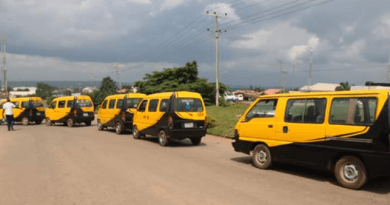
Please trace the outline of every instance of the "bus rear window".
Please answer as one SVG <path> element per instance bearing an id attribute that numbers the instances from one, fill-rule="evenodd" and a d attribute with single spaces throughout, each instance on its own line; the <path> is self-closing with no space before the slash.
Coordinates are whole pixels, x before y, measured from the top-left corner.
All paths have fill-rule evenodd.
<path id="1" fill-rule="evenodd" d="M 142 99 L 140 98 L 128 98 L 126 101 L 127 108 L 137 108 L 138 105 Z"/>
<path id="2" fill-rule="evenodd" d="M 203 106 L 201 100 L 196 98 L 179 98 L 175 99 L 175 105 L 174 107 L 176 112 L 202 112 L 203 110 Z"/>

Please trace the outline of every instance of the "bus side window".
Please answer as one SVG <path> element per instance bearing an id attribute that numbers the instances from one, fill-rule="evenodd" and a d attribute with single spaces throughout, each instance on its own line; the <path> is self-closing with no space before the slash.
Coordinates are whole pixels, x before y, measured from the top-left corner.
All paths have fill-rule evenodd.
<path id="1" fill-rule="evenodd" d="M 246 117 L 246 121 L 248 121 L 253 118 L 266 117 L 274 117 L 277 103 L 277 100 L 275 99 L 271 100 L 262 100 L 258 101 L 256 105 L 250 110 Z"/>
<path id="2" fill-rule="evenodd" d="M 144 112 L 146 109 L 146 105 L 148 101 L 147 100 L 143 100 L 145 101 L 142 101 L 139 107 L 138 111 L 140 112 Z"/>
<path id="3" fill-rule="evenodd" d="M 160 112 L 167 112 L 168 111 L 169 99 L 163 99 L 162 101 L 161 99 L 160 108 Z"/>

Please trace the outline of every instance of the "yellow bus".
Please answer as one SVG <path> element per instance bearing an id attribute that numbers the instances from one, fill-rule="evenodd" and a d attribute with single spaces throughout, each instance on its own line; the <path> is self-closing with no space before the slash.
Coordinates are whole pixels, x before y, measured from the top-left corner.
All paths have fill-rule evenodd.
<path id="1" fill-rule="evenodd" d="M 170 140 L 175 139 L 180 139 L 178 140 L 189 138 L 194 145 L 199 145 L 202 137 L 206 135 L 206 111 L 203 100 L 200 94 L 195 92 L 180 91 L 176 92 L 168 92 L 152 94 L 145 97 L 139 105 L 137 110 L 134 115 L 133 124 L 133 137 L 136 139 L 146 135 L 158 136 L 160 146 L 165 146 L 169 144 Z"/>
<path id="2" fill-rule="evenodd" d="M 128 94 L 120 94 L 107 96 L 101 103 L 99 106 L 97 118 L 97 127 L 99 131 L 100 131 L 108 127 L 115 127 L 116 134 L 121 134 L 128 129 L 132 129 L 133 119 L 134 112 L 135 112 L 139 103 L 146 95 L 139 93 L 130 93 Z"/>
<path id="3" fill-rule="evenodd" d="M 48 107 L 45 112 L 46 122 L 46 126 L 50 126 L 58 122 L 68 126 L 72 128 L 75 123 L 85 123 L 85 125 L 90 126 L 92 121 L 94 120 L 94 107 L 92 101 L 90 97 L 86 95 L 82 95 L 76 97 L 72 96 L 58 97 L 53 99 Z"/>
<path id="4" fill-rule="evenodd" d="M 321 92 L 290 94 L 281 94 L 261 96 L 251 104 L 238 121 L 235 127 L 235 141 L 233 145 L 235 151 L 253 155 L 253 162 L 256 167 L 263 169 L 269 168 L 274 161 L 297 164 L 323 170 L 332 171 L 340 185 L 352 189 L 360 189 L 366 182 L 368 177 L 390 175 L 390 161 L 389 138 L 390 131 L 389 118 L 389 90 L 370 90 L 368 91 L 351 91 Z"/>
<path id="5" fill-rule="evenodd" d="M 11 98 L 10 101 L 12 103 L 16 106 L 13 110 L 15 122 L 22 122 L 23 125 L 28 125 L 32 122 L 35 122 L 35 124 L 41 124 L 45 116 L 44 114 L 45 108 L 42 98 L 38 97 L 22 97 L 18 98 Z M 5 117 L 4 111 L 3 108 L 3 104 L 7 101 L 4 99 L 0 101 L 0 114 L 2 114 L 0 117 L 0 123 Z"/>

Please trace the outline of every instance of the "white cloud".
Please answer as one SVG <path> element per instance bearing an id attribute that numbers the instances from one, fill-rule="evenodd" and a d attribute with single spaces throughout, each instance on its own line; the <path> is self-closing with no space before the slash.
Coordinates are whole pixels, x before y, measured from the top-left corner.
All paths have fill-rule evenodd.
<path id="1" fill-rule="evenodd" d="M 365 49 L 366 45 L 366 40 L 362 39 L 361 39 L 357 41 L 356 41 L 349 45 L 343 45 L 339 51 L 334 51 L 332 57 L 334 60 L 342 63 L 343 62 L 349 62 L 362 63 L 366 61 L 362 55 L 362 51 Z"/>
<path id="2" fill-rule="evenodd" d="M 34 80 L 38 81 L 47 80 L 53 81 L 60 80 L 75 80 L 79 81 L 100 80 L 108 75 L 112 76 L 113 79 L 118 78 L 114 73 L 113 63 L 89 62 L 88 61 L 76 62 L 70 61 L 55 57 L 46 57 L 34 55 L 17 54 L 7 53 L 7 64 L 9 80 L 14 81 Z M 122 63 L 121 68 L 123 72 L 122 80 L 124 81 L 131 82 L 142 79 L 145 74 L 157 70 L 161 70 L 167 67 L 174 67 L 174 64 L 162 62 L 151 63 L 133 62 Z M 129 76 L 130 78 L 125 79 L 125 76 Z M 131 75 L 126 75 L 130 72 L 131 70 Z"/>
<path id="3" fill-rule="evenodd" d="M 390 14 L 386 14 L 380 17 L 376 26 L 373 31 L 374 35 L 375 36 L 381 38 L 390 39 Z"/>
<path id="4" fill-rule="evenodd" d="M 233 23 L 239 23 L 240 21 L 240 17 L 235 13 L 235 9 L 231 7 L 231 4 L 223 3 L 215 3 L 213 4 L 207 5 L 204 10 L 204 13 L 208 12 L 212 15 L 215 11 L 217 15 L 221 17 L 219 20 L 222 22 L 233 21 L 235 22 Z M 226 14 L 228 15 L 225 15 Z"/>

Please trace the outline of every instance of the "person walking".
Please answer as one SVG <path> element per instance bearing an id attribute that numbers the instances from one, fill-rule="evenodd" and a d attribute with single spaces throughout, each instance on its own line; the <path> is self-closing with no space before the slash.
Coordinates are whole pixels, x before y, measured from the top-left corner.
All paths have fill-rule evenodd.
<path id="1" fill-rule="evenodd" d="M 3 105 L 3 109 L 5 113 L 8 123 L 8 131 L 12 130 L 10 129 L 14 130 L 13 127 L 14 120 L 13 113 L 13 108 L 15 108 L 15 105 L 9 101 L 11 100 L 9 99 L 6 100 L 8 101 L 4 104 Z"/>

